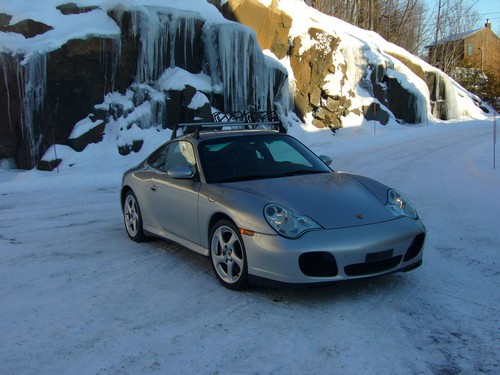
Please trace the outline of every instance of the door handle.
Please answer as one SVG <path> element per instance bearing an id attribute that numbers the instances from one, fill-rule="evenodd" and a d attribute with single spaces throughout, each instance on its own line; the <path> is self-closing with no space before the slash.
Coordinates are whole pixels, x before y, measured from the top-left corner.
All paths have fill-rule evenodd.
<path id="1" fill-rule="evenodd" d="M 152 191 L 156 191 L 157 189 L 157 188 L 156 184 L 151 184 L 150 188 L 151 188 Z"/>

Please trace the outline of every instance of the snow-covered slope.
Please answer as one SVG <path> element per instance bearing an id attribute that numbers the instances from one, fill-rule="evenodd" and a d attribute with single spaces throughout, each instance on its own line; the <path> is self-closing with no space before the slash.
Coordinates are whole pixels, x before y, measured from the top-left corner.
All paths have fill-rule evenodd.
<path id="1" fill-rule="evenodd" d="M 454 119 L 462 117 L 483 118 L 487 115 L 477 104 L 478 98 L 474 97 L 448 76 L 405 50 L 385 40 L 379 35 L 373 32 L 361 29 L 338 19 L 326 15 L 307 6 L 301 0 L 279 0 L 278 7 L 292 17 L 293 22 L 290 31 L 290 38 L 299 37 L 302 43 L 301 50 L 309 50 L 316 45 L 327 48 L 323 40 L 311 38 L 310 30 L 314 28 L 325 31 L 329 35 L 338 38 L 339 44 L 332 56 L 335 69 L 326 76 L 324 88 L 328 93 L 346 95 L 354 92 L 351 108 L 357 108 L 376 102 L 391 113 L 390 103 L 385 102 L 374 93 L 374 85 L 380 85 L 387 89 L 387 78 L 397 80 L 404 89 L 414 94 L 415 100 L 411 105 L 416 114 L 416 123 L 423 123 L 440 115 L 439 108 L 446 119 Z M 436 88 L 429 82 L 431 76 L 436 77 L 441 88 Z M 447 94 L 441 95 L 429 91 L 443 91 L 443 87 Z M 342 66 L 345 74 L 338 74 Z M 442 109 L 435 101 L 442 101 Z M 270 3 L 264 0 L 258 0 L 263 4 Z M 385 72 L 375 71 L 382 68 Z M 372 74 L 376 75 L 374 80 Z"/>

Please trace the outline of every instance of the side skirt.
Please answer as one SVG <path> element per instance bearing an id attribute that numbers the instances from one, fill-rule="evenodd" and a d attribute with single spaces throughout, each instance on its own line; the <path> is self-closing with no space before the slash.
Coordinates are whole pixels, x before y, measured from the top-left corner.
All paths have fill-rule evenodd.
<path id="1" fill-rule="evenodd" d="M 170 240 L 175 242 L 187 248 L 200 254 L 209 257 L 209 249 L 201 246 L 193 242 L 178 236 L 169 232 L 148 226 L 144 226 L 144 230 L 153 235 L 161 238 Z"/>

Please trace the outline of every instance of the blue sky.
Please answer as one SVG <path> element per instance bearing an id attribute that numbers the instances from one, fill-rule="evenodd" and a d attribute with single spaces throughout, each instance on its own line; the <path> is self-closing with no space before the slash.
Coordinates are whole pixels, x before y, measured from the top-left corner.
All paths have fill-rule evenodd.
<path id="1" fill-rule="evenodd" d="M 479 15 L 479 22 L 478 27 L 484 27 L 488 18 L 492 26 L 492 30 L 496 32 L 496 34 L 500 36 L 500 0 L 469 0 L 470 3 L 475 3 L 474 7 Z M 438 0 L 425 0 L 428 5 L 430 9 L 437 7 Z"/>
<path id="2" fill-rule="evenodd" d="M 479 14 L 480 20 L 480 26 L 484 26 L 488 18 L 492 24 L 492 30 L 496 32 L 500 36 L 500 0 L 479 0 L 476 5 L 476 9 Z"/>

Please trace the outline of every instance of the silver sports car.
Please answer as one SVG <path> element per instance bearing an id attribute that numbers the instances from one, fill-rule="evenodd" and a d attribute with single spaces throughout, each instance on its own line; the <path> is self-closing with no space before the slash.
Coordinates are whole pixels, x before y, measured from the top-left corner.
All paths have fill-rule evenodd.
<path id="1" fill-rule="evenodd" d="M 318 284 L 411 270 L 421 265 L 426 230 L 409 200 L 400 192 L 370 178 L 330 169 L 331 158 L 317 156 L 292 136 L 271 130 L 198 131 L 174 138 L 157 149 L 144 161 L 124 174 L 121 191 L 121 202 L 126 230 L 131 240 L 140 241 L 151 235 L 172 240 L 190 249 L 210 257 L 216 277 L 228 289 L 242 289 L 250 283 L 293 284 Z"/>

